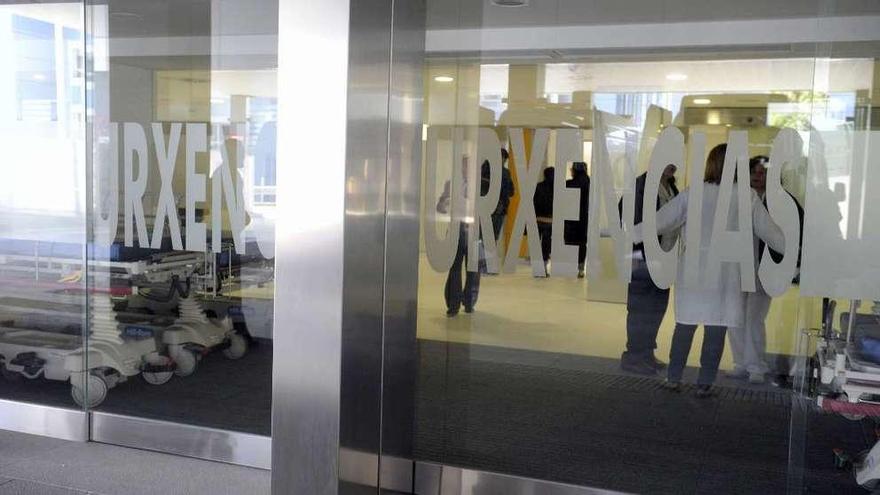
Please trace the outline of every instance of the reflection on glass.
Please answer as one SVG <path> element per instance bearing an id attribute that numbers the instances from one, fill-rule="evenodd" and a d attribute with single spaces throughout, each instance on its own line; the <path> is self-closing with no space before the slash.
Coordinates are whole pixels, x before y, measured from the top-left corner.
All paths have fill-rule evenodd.
<path id="1" fill-rule="evenodd" d="M 0 302 L 3 324 L 0 333 L 0 366 L 8 380 L 0 391 L 4 398 L 38 401 L 66 407 L 88 407 L 123 414 L 269 435 L 274 261 L 276 68 L 277 6 L 272 2 L 261 3 L 259 18 L 245 14 L 236 2 L 203 2 L 181 11 L 178 3 L 156 4 L 117 1 L 99 5 L 53 4 L 3 6 L 0 10 L 3 72 L 0 81 L 0 142 L 6 151 L 3 171 L 7 179 L 0 187 L 3 291 Z"/>
<path id="2" fill-rule="evenodd" d="M 0 369 L 4 379 L 0 384 L 0 397 L 70 408 L 78 407 L 71 397 L 70 382 L 84 367 L 83 317 L 85 306 L 83 286 L 85 222 L 84 95 L 82 7 L 75 4 L 0 5 L 0 66 L 0 147 L 4 150 L 2 170 L 5 179 L 0 182 L 0 322 Z"/>
<path id="3" fill-rule="evenodd" d="M 274 232 L 275 64 L 275 22 L 241 14 L 236 2 L 213 2 L 188 9 L 189 29 L 167 21 L 180 13 L 172 4 L 163 7 L 112 3 L 105 9 L 91 9 L 96 30 L 91 41 L 108 49 L 94 51 L 95 109 L 90 123 L 96 137 L 93 152 L 94 222 L 92 234 L 97 247 L 91 258 L 89 380 L 98 382 L 86 398 L 90 407 L 116 413 L 268 435 L 270 431 Z M 150 19 L 144 32 L 131 23 L 133 18 Z M 197 44 L 196 39 L 207 34 L 212 42 Z M 276 9 L 270 2 L 264 14 Z"/>
<path id="4" fill-rule="evenodd" d="M 879 208 L 872 199 L 876 150 L 876 29 L 858 43 L 832 43 L 829 58 L 816 58 L 816 45 L 793 41 L 785 55 L 761 45 L 763 23 L 798 26 L 791 1 L 762 9 L 724 9 L 710 17 L 718 23 L 711 50 L 705 47 L 708 18 L 697 11 L 675 7 L 595 10 L 573 5 L 475 8 L 428 2 L 422 225 L 418 311 L 420 366 L 415 452 L 420 460 L 628 492 L 649 493 L 776 493 L 784 491 L 856 492 L 875 474 L 841 475 L 818 457 L 837 448 L 850 457 L 873 446 L 858 432 L 872 425 L 880 379 L 856 373 L 880 373 L 872 352 L 880 333 L 876 312 Z M 515 185 L 505 215 L 480 220 L 481 201 L 499 209 L 503 198 L 491 187 L 469 194 L 468 183 L 502 181 L 506 173 Z M 480 281 L 461 311 L 449 297 L 450 270 Z M 836 40 L 857 21 L 835 17 L 822 33 Z M 833 16 L 863 15 L 876 21 L 877 10 L 842 5 Z M 486 162 L 489 173 L 478 176 L 465 164 Z M 498 145 L 510 154 L 508 160 L 487 153 Z M 445 196 L 451 196 L 452 208 L 437 214 Z M 579 250 L 586 243 L 584 270 Z"/>

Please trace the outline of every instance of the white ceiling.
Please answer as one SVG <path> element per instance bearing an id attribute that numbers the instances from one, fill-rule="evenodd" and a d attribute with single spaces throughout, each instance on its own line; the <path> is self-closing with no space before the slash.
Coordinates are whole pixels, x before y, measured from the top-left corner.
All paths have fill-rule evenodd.
<path id="1" fill-rule="evenodd" d="M 489 0 L 426 0 L 426 45 L 429 58 L 475 58 L 488 63 L 539 62 L 543 63 L 698 60 L 833 57 L 880 57 L 880 0 L 530 0 L 528 7 L 494 7 Z M 278 0 L 96 0 L 93 16 L 106 16 L 111 57 L 125 57 L 125 63 L 152 68 L 176 68 L 192 66 L 267 68 L 275 64 Z M 72 12 L 72 3 L 46 1 L 13 6 Z"/>
<path id="2" fill-rule="evenodd" d="M 501 7 L 492 5 L 490 0 L 427 0 L 426 29 L 496 28 L 550 26 L 631 24 L 793 18 L 810 18 L 818 15 L 833 16 L 854 16 L 880 14 L 880 1 L 874 0 L 530 0 L 527 7 Z"/>
<path id="3" fill-rule="evenodd" d="M 431 59 L 470 59 L 499 63 L 522 61 L 544 62 L 724 59 L 815 57 L 820 50 L 821 56 L 842 57 L 880 56 L 880 0 L 531 0 L 526 7 L 500 7 L 491 5 L 490 0 L 428 0 L 426 50 Z"/>

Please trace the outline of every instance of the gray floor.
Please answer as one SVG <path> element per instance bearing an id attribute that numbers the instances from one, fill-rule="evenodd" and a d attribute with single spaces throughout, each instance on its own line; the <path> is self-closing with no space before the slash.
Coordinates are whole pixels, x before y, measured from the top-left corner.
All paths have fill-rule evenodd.
<path id="1" fill-rule="evenodd" d="M 851 469 L 835 469 L 833 448 L 855 456 L 877 442 L 874 420 L 851 421 L 836 415 L 822 413 L 811 401 L 804 401 L 789 390 L 719 378 L 712 398 L 697 399 L 690 384 L 679 394 L 662 389 L 662 376 L 645 377 L 621 373 L 618 360 L 454 343 L 420 340 L 414 452 L 417 460 L 629 493 L 662 494 L 776 494 L 794 490 L 801 493 L 866 494 L 855 482 Z M 696 369 L 687 370 L 684 383 L 694 383 Z M 804 424 L 791 430 L 792 415 Z"/>
<path id="2" fill-rule="evenodd" d="M 270 490 L 270 475 L 268 471 L 96 443 L 78 443 L 0 430 L 0 495 L 68 495 L 99 494 L 104 495 L 179 494 L 195 495 L 204 494 L 218 495 L 227 494 L 268 494 Z"/>

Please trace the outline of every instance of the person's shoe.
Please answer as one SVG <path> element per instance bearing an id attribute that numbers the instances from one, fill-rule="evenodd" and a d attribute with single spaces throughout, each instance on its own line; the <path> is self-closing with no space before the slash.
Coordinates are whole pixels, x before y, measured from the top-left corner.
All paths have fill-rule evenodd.
<path id="1" fill-rule="evenodd" d="M 474 307 L 469 305 L 465 305 L 464 308 L 464 312 L 469 314 L 474 312 Z"/>
<path id="2" fill-rule="evenodd" d="M 748 377 L 748 382 L 753 385 L 761 385 L 766 382 L 764 373 L 750 373 Z"/>
<path id="3" fill-rule="evenodd" d="M 675 392 L 679 392 L 682 386 L 681 382 L 671 381 L 667 379 L 662 384 L 662 388 L 668 391 Z"/>
<path id="4" fill-rule="evenodd" d="M 581 279 L 585 277 L 585 271 L 583 268 L 579 268 L 577 274 L 577 278 Z"/>
<path id="5" fill-rule="evenodd" d="M 701 399 L 710 397 L 713 395 L 712 386 L 710 385 L 698 385 L 695 394 L 696 397 Z"/>
<path id="6" fill-rule="evenodd" d="M 456 308 L 451 308 L 447 310 L 446 315 L 448 317 L 452 317 L 456 316 L 459 312 L 460 311 Z"/>
<path id="7" fill-rule="evenodd" d="M 656 356 L 651 355 L 648 359 L 648 363 L 653 366 L 655 370 L 660 371 L 666 368 L 667 364 L 660 360 L 655 357 Z"/>
<path id="8" fill-rule="evenodd" d="M 783 374 L 776 374 L 769 383 L 773 386 L 784 389 L 791 389 L 793 386 L 792 382 L 788 376 Z"/>
<path id="9" fill-rule="evenodd" d="M 748 379 L 750 375 L 745 369 L 740 368 L 736 368 L 731 371 L 725 371 L 724 376 L 729 379 L 742 380 Z"/>
<path id="10" fill-rule="evenodd" d="M 620 365 L 621 369 L 628 372 L 643 375 L 652 376 L 656 374 L 656 369 L 649 363 L 643 360 L 639 360 L 635 361 L 630 359 L 622 358 Z"/>

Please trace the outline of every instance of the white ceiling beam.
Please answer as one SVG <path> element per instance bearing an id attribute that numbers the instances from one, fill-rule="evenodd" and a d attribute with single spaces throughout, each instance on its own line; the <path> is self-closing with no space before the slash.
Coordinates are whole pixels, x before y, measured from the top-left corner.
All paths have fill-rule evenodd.
<path id="1" fill-rule="evenodd" d="M 109 39 L 109 48 L 110 56 L 119 57 L 178 56 L 219 55 L 227 56 L 246 55 L 275 55 L 278 50 L 278 39 L 276 35 L 224 35 L 218 39 L 214 39 L 214 48 L 220 47 L 222 52 L 212 52 L 212 36 L 168 37 L 118 38 L 114 37 Z"/>
<path id="2" fill-rule="evenodd" d="M 428 30 L 426 34 L 426 52 L 431 53 L 484 52 L 527 50 L 581 50 L 585 49 L 732 46 L 827 42 L 880 41 L 880 16 L 861 16 L 857 17 L 838 17 L 729 21 L 602 25 L 552 26 L 512 28 L 458 29 Z"/>

